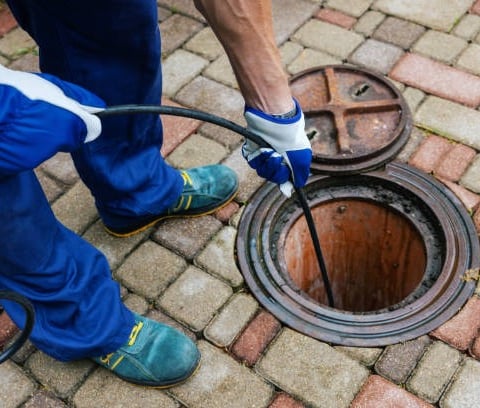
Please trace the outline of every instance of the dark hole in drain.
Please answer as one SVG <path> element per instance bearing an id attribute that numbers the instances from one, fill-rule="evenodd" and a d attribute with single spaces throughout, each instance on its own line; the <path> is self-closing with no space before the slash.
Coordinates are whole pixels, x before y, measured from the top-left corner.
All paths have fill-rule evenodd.
<path id="1" fill-rule="evenodd" d="M 411 294 L 420 284 L 425 274 L 427 259 L 424 242 L 420 233 L 410 221 L 394 209 L 373 201 L 357 199 L 341 199 L 322 203 L 311 209 L 317 228 L 334 296 L 336 309 L 354 312 L 369 312 L 387 308 L 400 302 Z M 326 294 L 308 229 L 303 216 L 293 224 L 286 237 L 284 254 L 288 272 L 295 285 L 312 299 L 323 305 L 327 304 Z"/>

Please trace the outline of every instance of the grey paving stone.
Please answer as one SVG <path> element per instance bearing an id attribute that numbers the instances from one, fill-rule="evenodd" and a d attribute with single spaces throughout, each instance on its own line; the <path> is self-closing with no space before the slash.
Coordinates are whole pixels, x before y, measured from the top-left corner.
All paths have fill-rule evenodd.
<path id="1" fill-rule="evenodd" d="M 355 31 L 362 34 L 366 36 L 371 36 L 376 29 L 382 22 L 385 18 L 384 14 L 377 11 L 368 11 L 361 16 L 358 20 L 354 27 Z"/>
<path id="2" fill-rule="evenodd" d="M 347 357 L 328 345 L 288 329 L 285 329 L 268 349 L 266 354 L 256 366 L 259 373 L 283 390 L 304 402 L 309 406 L 321 408 L 328 407 L 347 408 L 368 377 L 368 370 L 357 362 Z"/>
<path id="3" fill-rule="evenodd" d="M 379 374 L 395 383 L 400 384 L 405 383 L 408 378 L 427 347 L 431 343 L 428 336 L 421 336 L 423 337 L 406 342 L 388 346 L 375 365 L 375 371 Z"/>
<path id="4" fill-rule="evenodd" d="M 419 39 L 414 45 L 412 49 L 417 53 L 451 64 L 468 45 L 467 41 L 464 39 L 456 36 L 433 30 L 429 30 L 424 34 Z"/>
<path id="5" fill-rule="evenodd" d="M 158 21 L 161 22 L 162 22 L 168 18 L 172 15 L 172 11 L 171 11 L 168 9 L 167 8 L 158 6 L 157 9 L 158 17 Z"/>
<path id="6" fill-rule="evenodd" d="M 234 227 L 226 226 L 220 230 L 206 247 L 195 259 L 195 264 L 199 266 L 215 276 L 225 281 L 233 287 L 237 287 L 243 284 L 243 278 L 235 262 L 235 243 L 237 231 Z"/>
<path id="7" fill-rule="evenodd" d="M 364 365 L 368 367 L 373 366 L 384 349 L 379 348 L 355 347 L 350 347 L 338 346 L 334 348 L 360 362 Z"/>
<path id="8" fill-rule="evenodd" d="M 73 185 L 79 180 L 79 176 L 75 168 L 72 160 L 70 154 L 60 152 L 40 165 L 39 168 L 46 173 L 60 181 L 68 185 Z"/>
<path id="9" fill-rule="evenodd" d="M 20 57 L 11 63 L 9 66 L 10 69 L 29 72 L 40 72 L 38 50 L 36 46 L 32 51 Z"/>
<path id="10" fill-rule="evenodd" d="M 36 384 L 31 379 L 27 377 L 17 365 L 10 361 L 7 361 L 0 365 L 0 406 L 3 408 L 17 408 L 30 397 L 36 388 Z"/>
<path id="11" fill-rule="evenodd" d="M 32 38 L 23 30 L 20 28 L 16 28 L 4 35 L 0 40 L 0 53 L 5 55 L 12 59 L 18 58 L 32 50 L 36 48 L 36 45 Z"/>
<path id="12" fill-rule="evenodd" d="M 228 155 L 228 151 L 226 147 L 220 144 L 215 141 L 198 134 L 193 134 L 180 144 L 167 158 L 167 162 L 176 168 L 188 168 L 219 163 Z"/>
<path id="13" fill-rule="evenodd" d="M 304 70 L 315 67 L 319 66 L 330 65 L 334 65 L 341 64 L 342 60 L 338 58 L 321 51 L 314 50 L 307 48 L 302 51 L 293 61 L 292 63 L 288 65 L 287 71 L 292 74 L 296 74 Z"/>
<path id="14" fill-rule="evenodd" d="M 327 0 L 326 5 L 327 7 L 335 9 L 356 17 L 360 17 L 365 11 L 367 11 L 370 6 L 373 2 L 373 0 L 354 0 L 356 1 L 348 0 Z"/>
<path id="15" fill-rule="evenodd" d="M 189 40 L 184 46 L 185 49 L 195 53 L 208 60 L 212 61 L 218 58 L 224 51 L 223 47 L 215 35 L 210 27 L 206 27 L 200 31 Z"/>
<path id="16" fill-rule="evenodd" d="M 98 217 L 97 210 L 94 203 L 94 199 L 86 186 L 80 181 L 79 181 L 63 195 L 52 204 L 52 209 L 56 216 L 65 226 L 78 234 L 82 234 Z"/>
<path id="17" fill-rule="evenodd" d="M 146 241 L 132 253 L 128 257 L 117 270 L 114 276 L 127 288 L 136 293 L 151 300 L 155 299 L 187 268 L 187 264 L 185 260 L 171 251 L 151 241 Z"/>
<path id="18" fill-rule="evenodd" d="M 145 238 L 149 231 L 145 231 L 126 238 L 117 238 L 107 233 L 104 228 L 102 223 L 98 221 L 87 230 L 82 237 L 93 245 L 102 253 L 106 256 L 112 270 L 115 270 L 129 253 Z"/>
<path id="19" fill-rule="evenodd" d="M 291 41 L 287 41 L 280 47 L 280 51 L 282 62 L 285 67 L 287 66 L 302 52 L 303 48 L 302 46 L 298 44 Z"/>
<path id="20" fill-rule="evenodd" d="M 409 20 L 431 28 L 446 32 L 450 31 L 461 16 L 466 13 L 472 4 L 472 0 L 459 0 L 455 1 L 445 0 L 378 0 L 372 5 L 377 9 L 385 13 Z"/>
<path id="21" fill-rule="evenodd" d="M 27 340 L 23 346 L 11 357 L 11 360 L 19 364 L 23 364 L 26 360 L 36 349 L 36 347 L 29 341 L 31 340 Z"/>
<path id="22" fill-rule="evenodd" d="M 31 399 L 22 407 L 24 408 L 66 408 L 67 406 L 52 393 L 46 390 L 42 390 L 35 393 Z"/>
<path id="23" fill-rule="evenodd" d="M 143 298 L 133 293 L 131 293 L 126 295 L 124 299 L 124 303 L 128 309 L 132 311 L 141 315 L 143 315 L 148 312 L 149 306 L 149 305 L 147 301 Z"/>
<path id="24" fill-rule="evenodd" d="M 189 0 L 160 0 L 156 3 L 166 8 L 171 12 L 185 15 L 189 16 L 201 21 L 206 21 L 201 14 L 196 8 L 193 1 Z"/>
<path id="25" fill-rule="evenodd" d="M 317 5 L 313 4 L 309 1 L 303 0 L 276 0 L 272 2 L 272 8 L 274 32 L 277 44 L 282 44 L 304 23 L 308 20 L 317 8 Z"/>
<path id="26" fill-rule="evenodd" d="M 179 403 L 160 390 L 149 387 L 140 387 L 121 380 L 105 369 L 99 368 L 92 374 L 74 395 L 73 401 L 75 408 L 97 408 L 101 407 L 110 408 L 120 407 L 139 408 L 151 407 L 172 408 L 179 408 Z"/>
<path id="27" fill-rule="evenodd" d="M 448 390 L 445 393 L 440 403 L 440 408 L 475 408 L 480 406 L 480 362 L 467 358 L 461 368 L 456 374 L 454 379 Z"/>
<path id="28" fill-rule="evenodd" d="M 359 65 L 384 74 L 388 73 L 403 54 L 403 50 L 396 46 L 372 39 L 368 39 L 356 49 L 349 59 L 349 61 L 357 65 Z"/>
<path id="29" fill-rule="evenodd" d="M 171 219 L 161 223 L 152 237 L 155 241 L 190 260 L 202 249 L 216 232 L 222 228 L 222 223 L 212 216 L 199 217 L 182 219 Z"/>
<path id="30" fill-rule="evenodd" d="M 464 51 L 460 56 L 456 64 L 457 67 L 470 72 L 476 75 L 480 75 L 480 45 L 476 44 L 470 44 Z"/>
<path id="31" fill-rule="evenodd" d="M 230 286 L 195 267 L 191 266 L 166 290 L 159 300 L 160 307 L 166 311 L 169 315 L 193 328 L 196 331 L 202 331 L 221 306 L 226 302 L 233 292 Z"/>
<path id="32" fill-rule="evenodd" d="M 40 183 L 49 203 L 51 203 L 57 199 L 64 192 L 62 187 L 54 180 L 42 171 L 36 168 L 35 173 Z"/>
<path id="33" fill-rule="evenodd" d="M 238 89 L 238 84 L 229 60 L 225 54 L 219 57 L 218 59 L 213 62 L 204 70 L 203 75 L 206 77 L 221 83 L 232 88 Z"/>
<path id="34" fill-rule="evenodd" d="M 204 334 L 207 340 L 220 347 L 228 347 L 234 340 L 242 330 L 253 317 L 258 309 L 258 303 L 253 297 L 245 293 L 238 293 L 230 298 L 228 303 L 211 321 L 204 331 Z"/>
<path id="35" fill-rule="evenodd" d="M 169 54 L 182 45 L 191 38 L 204 27 L 202 23 L 197 20 L 178 14 L 174 14 L 160 24 L 160 28 L 162 39 L 162 55 L 165 56 Z"/>
<path id="36" fill-rule="evenodd" d="M 480 194 L 480 155 L 477 155 L 470 165 L 469 167 L 460 180 L 460 184 L 466 188 Z"/>
<path id="37" fill-rule="evenodd" d="M 171 389 L 171 393 L 187 407 L 204 408 L 244 408 L 248 407 L 263 408 L 267 407 L 273 395 L 273 387 L 253 372 L 245 367 L 221 350 L 204 341 L 199 341 L 199 348 L 202 354 L 202 363 L 197 373 L 184 384 Z"/>
<path id="38" fill-rule="evenodd" d="M 310 47 L 344 59 L 348 57 L 364 40 L 363 36 L 335 25 L 317 20 L 310 20 L 305 24 L 294 34 L 293 39 L 299 42 L 306 47 Z"/>
<path id="39" fill-rule="evenodd" d="M 404 49 L 409 49 L 412 44 L 425 32 L 425 28 L 423 26 L 401 19 L 393 17 L 387 17 L 374 33 L 373 37 L 378 40 L 394 44 Z"/>
<path id="40" fill-rule="evenodd" d="M 55 395 L 63 399 L 69 397 L 73 390 L 77 388 L 84 379 L 85 379 L 95 366 L 94 362 L 87 360 L 83 360 L 67 363 L 58 361 L 48 356 L 40 351 L 38 351 L 29 357 L 26 363 L 26 367 L 30 370 L 33 375 L 42 385 L 55 392 Z"/>
<path id="41" fill-rule="evenodd" d="M 403 91 L 403 95 L 409 107 L 411 112 L 414 113 L 417 109 L 420 104 L 424 99 L 425 97 L 425 93 L 415 88 L 408 87 Z"/>
<path id="42" fill-rule="evenodd" d="M 242 214 L 245 207 L 243 206 L 233 215 L 234 216 L 230 218 L 229 223 L 231 226 L 238 229 L 239 224 L 241 219 Z"/>
<path id="43" fill-rule="evenodd" d="M 186 51 L 182 49 L 177 49 L 164 60 L 162 64 L 163 86 L 162 93 L 171 98 L 175 95 L 176 92 L 193 79 L 208 65 L 208 60 L 205 59 L 191 52 Z"/>
<path id="44" fill-rule="evenodd" d="M 458 23 L 453 30 L 453 34 L 466 40 L 472 40 L 480 31 L 480 16 L 473 14 L 466 14 Z"/>
<path id="45" fill-rule="evenodd" d="M 421 130 L 414 126 L 407 143 L 396 157 L 395 159 L 401 162 L 408 162 L 411 155 L 415 152 L 417 148 L 423 140 L 426 135 L 424 131 Z"/>
<path id="46" fill-rule="evenodd" d="M 433 132 L 477 149 L 480 150 L 480 112 L 452 102 L 433 96 L 428 96 L 418 109 L 414 117 L 416 124 L 420 127 L 424 128 Z"/>
<path id="47" fill-rule="evenodd" d="M 434 342 L 426 351 L 419 363 L 415 371 L 407 383 L 407 389 L 429 402 L 436 403 L 455 372 L 458 368 L 462 359 L 461 353 L 457 350 L 452 348 L 441 342 Z"/>

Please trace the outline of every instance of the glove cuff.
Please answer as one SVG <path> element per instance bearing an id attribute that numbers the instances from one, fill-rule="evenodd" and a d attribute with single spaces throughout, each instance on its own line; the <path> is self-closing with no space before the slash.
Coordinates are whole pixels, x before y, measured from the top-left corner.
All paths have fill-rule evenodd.
<path id="1" fill-rule="evenodd" d="M 289 124 L 294 123 L 301 119 L 302 111 L 298 102 L 295 98 L 293 98 L 294 108 L 290 111 L 286 113 L 278 115 L 276 114 L 269 114 L 262 111 L 258 109 L 246 106 L 244 110 L 244 115 L 247 115 L 249 113 L 259 117 L 266 120 L 279 124 Z"/>

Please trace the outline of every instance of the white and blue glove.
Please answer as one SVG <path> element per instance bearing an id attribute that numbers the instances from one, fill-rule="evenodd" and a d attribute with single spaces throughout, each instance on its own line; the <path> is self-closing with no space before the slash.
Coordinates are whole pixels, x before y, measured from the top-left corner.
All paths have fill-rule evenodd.
<path id="1" fill-rule="evenodd" d="M 256 109 L 246 107 L 244 115 L 247 122 L 247 129 L 265 141 L 271 147 L 262 147 L 247 139 L 242 147 L 242 154 L 252 168 L 256 170 L 258 175 L 279 185 L 283 194 L 290 198 L 294 186 L 298 188 L 306 184 L 310 171 L 310 166 L 312 159 L 312 148 L 305 131 L 305 123 L 303 113 L 297 101 L 295 101 L 295 114 L 288 118 L 280 118 L 274 115 L 270 115 Z"/>
<path id="2" fill-rule="evenodd" d="M 54 76 L 46 74 L 34 74 L 11 70 L 0 65 L 0 175 L 15 174 L 28 169 L 32 169 L 58 152 L 71 152 L 86 142 L 90 142 L 99 136 L 101 132 L 101 121 L 92 113 L 103 110 L 105 103 L 98 97 L 78 86 L 61 80 Z"/>

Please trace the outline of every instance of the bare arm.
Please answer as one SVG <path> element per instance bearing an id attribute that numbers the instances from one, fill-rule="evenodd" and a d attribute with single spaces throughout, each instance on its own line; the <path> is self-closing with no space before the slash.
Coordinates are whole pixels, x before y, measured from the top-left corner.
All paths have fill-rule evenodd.
<path id="1" fill-rule="evenodd" d="M 195 0 L 195 5 L 207 20 L 226 51 L 237 79 L 241 91 L 247 105 L 270 114 L 280 114 L 292 110 L 294 106 L 286 75 L 283 69 L 278 49 L 275 42 L 272 23 L 271 0 Z"/>

